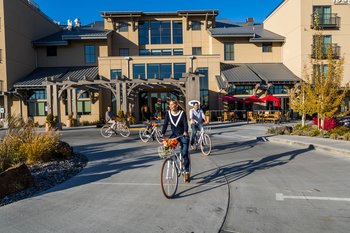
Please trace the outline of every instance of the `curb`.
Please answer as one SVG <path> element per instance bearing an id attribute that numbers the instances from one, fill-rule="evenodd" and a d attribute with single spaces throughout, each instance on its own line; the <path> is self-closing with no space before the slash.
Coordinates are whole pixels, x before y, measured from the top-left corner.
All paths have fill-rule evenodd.
<path id="1" fill-rule="evenodd" d="M 279 143 L 283 143 L 291 145 L 304 146 L 316 149 L 317 150 L 321 150 L 325 152 L 329 152 L 347 156 L 350 156 L 350 150 L 346 150 L 333 147 L 325 146 L 324 145 L 308 143 L 304 142 L 296 141 L 285 139 L 276 138 L 272 137 L 264 137 L 262 138 L 266 141 Z"/>

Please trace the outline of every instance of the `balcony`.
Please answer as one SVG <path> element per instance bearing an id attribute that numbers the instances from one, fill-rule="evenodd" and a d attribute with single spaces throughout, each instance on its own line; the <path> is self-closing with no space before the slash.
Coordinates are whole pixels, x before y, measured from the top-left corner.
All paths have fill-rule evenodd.
<path id="1" fill-rule="evenodd" d="M 335 59 L 339 59 L 340 57 L 340 46 L 339 46 L 336 44 L 326 44 L 328 45 L 323 45 L 322 50 L 322 54 L 320 58 L 323 59 L 327 59 L 327 50 L 330 45 L 332 49 L 332 58 Z M 315 49 L 316 49 L 314 44 L 310 46 L 312 50 L 311 53 L 311 57 L 314 59 L 316 59 L 316 53 Z"/>
<path id="2" fill-rule="evenodd" d="M 333 14 L 323 14 L 319 15 L 313 14 L 311 16 L 311 28 L 313 29 L 317 29 L 315 24 L 316 16 L 318 16 L 318 29 L 338 29 L 340 26 L 340 17 L 338 17 L 336 13 L 331 13 Z"/>

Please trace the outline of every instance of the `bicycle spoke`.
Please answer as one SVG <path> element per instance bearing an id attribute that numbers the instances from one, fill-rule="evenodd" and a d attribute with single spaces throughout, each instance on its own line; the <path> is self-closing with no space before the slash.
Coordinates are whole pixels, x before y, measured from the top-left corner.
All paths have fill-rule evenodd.
<path id="1" fill-rule="evenodd" d="M 165 197 L 167 198 L 171 198 L 175 195 L 178 185 L 178 178 L 177 174 L 178 172 L 175 166 L 175 162 L 172 159 L 168 158 L 163 163 L 161 171 L 161 185 L 162 191 Z"/>
<path id="2" fill-rule="evenodd" d="M 202 136 L 200 144 L 201 149 L 202 153 L 202 154 L 206 156 L 210 154 L 211 150 L 211 141 L 210 136 L 204 133 Z"/>

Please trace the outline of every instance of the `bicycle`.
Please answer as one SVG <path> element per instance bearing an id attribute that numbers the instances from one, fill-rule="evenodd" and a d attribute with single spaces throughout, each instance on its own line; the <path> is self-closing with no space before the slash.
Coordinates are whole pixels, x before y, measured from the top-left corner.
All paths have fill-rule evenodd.
<path id="1" fill-rule="evenodd" d="M 118 121 L 114 121 L 112 124 L 110 123 L 105 124 L 100 130 L 101 135 L 106 138 L 107 138 L 111 137 L 114 132 L 116 135 L 119 134 L 123 137 L 127 137 L 130 135 L 130 131 L 128 127 L 124 122 Z"/>
<path id="2" fill-rule="evenodd" d="M 200 130 L 197 130 L 197 132 L 195 136 L 195 141 L 193 147 L 194 145 L 194 150 L 197 150 L 199 146 L 201 150 L 201 151 L 204 156 L 208 156 L 211 153 L 212 145 L 211 139 L 209 135 L 210 129 L 210 127 L 206 127 L 202 126 Z"/>
<path id="3" fill-rule="evenodd" d="M 140 129 L 139 134 L 139 138 L 140 136 L 141 141 L 146 143 L 147 142 L 151 139 L 149 138 L 154 138 L 158 141 L 157 142 L 161 144 L 162 143 L 161 130 L 159 127 L 158 123 L 154 122 L 151 123 L 152 127 L 151 129 L 147 129 L 147 127 Z M 150 134 L 149 132 L 146 132 L 150 130 Z"/>
<path id="4" fill-rule="evenodd" d="M 171 142 L 166 146 L 160 146 L 158 149 L 158 153 L 161 158 L 165 158 L 161 168 L 161 188 L 163 193 L 165 197 L 169 199 L 173 197 L 176 193 L 178 186 L 178 179 L 182 173 L 183 177 L 185 174 L 184 161 L 182 156 L 180 152 L 176 152 L 175 150 L 178 143 L 177 138 L 171 139 L 163 139 Z M 188 155 L 189 163 L 189 171 L 191 175 L 191 164 L 190 155 Z"/>

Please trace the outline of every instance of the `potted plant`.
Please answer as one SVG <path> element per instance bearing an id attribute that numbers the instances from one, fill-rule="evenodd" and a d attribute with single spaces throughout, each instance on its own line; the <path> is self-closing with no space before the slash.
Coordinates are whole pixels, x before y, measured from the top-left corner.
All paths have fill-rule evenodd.
<path id="1" fill-rule="evenodd" d="M 45 126 L 47 132 L 48 131 L 52 129 L 54 127 L 55 123 L 53 114 L 49 113 L 51 114 L 49 114 L 46 116 L 46 120 L 45 124 L 46 122 Z"/>
<path id="2" fill-rule="evenodd" d="M 208 109 L 205 113 L 207 123 L 208 122 L 209 124 L 210 120 L 210 112 Z"/>
<path id="3" fill-rule="evenodd" d="M 73 116 L 70 114 L 69 113 L 68 118 L 66 122 L 66 126 L 68 127 L 72 127 Z"/>

